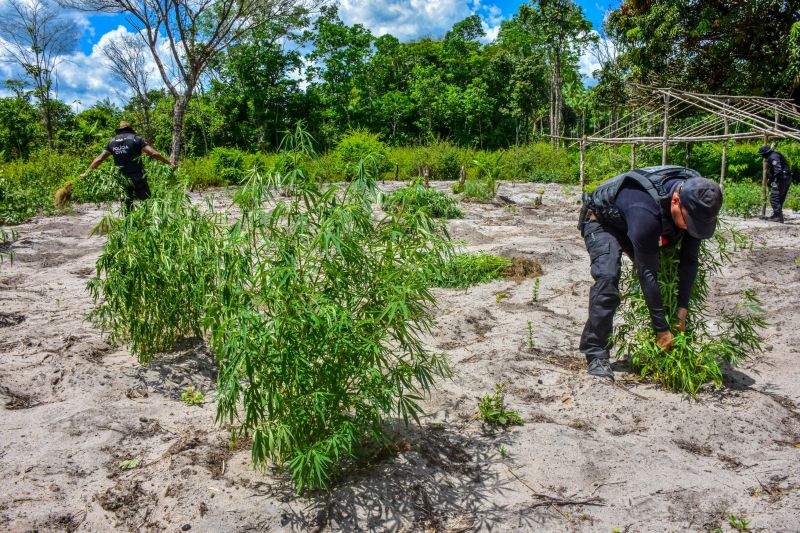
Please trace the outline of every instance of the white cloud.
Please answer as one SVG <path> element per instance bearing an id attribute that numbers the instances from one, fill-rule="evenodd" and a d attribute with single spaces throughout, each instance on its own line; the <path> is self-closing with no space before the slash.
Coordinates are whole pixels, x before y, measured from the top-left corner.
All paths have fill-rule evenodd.
<path id="1" fill-rule="evenodd" d="M 579 60 L 579 71 L 582 76 L 589 78 L 593 78 L 593 71 L 600 69 L 601 65 L 597 59 L 590 50 L 584 50 L 584 51 Z"/>
<path id="2" fill-rule="evenodd" d="M 351 25 L 359 23 L 368 28 L 374 35 L 379 36 L 390 33 L 402 41 L 406 41 L 426 37 L 440 38 L 457 22 L 477 13 L 482 16 L 482 25 L 487 34 L 485 41 L 491 41 L 497 34 L 502 17 L 502 11 L 496 5 L 482 5 L 480 0 L 440 0 L 436 1 L 424 0 L 341 0 L 339 7 L 339 15 L 346 24 Z"/>
<path id="3" fill-rule="evenodd" d="M 101 49 L 110 41 L 118 38 L 136 34 L 120 24 L 116 29 L 106 32 L 93 47 L 89 54 L 79 51 L 61 57 L 55 71 L 56 88 L 58 98 L 72 107 L 75 101 L 80 101 L 79 108 L 84 109 L 106 98 L 120 106 L 124 105 L 133 94 L 132 90 L 111 76 L 108 61 Z M 148 59 L 147 67 L 150 72 L 150 88 L 157 89 L 164 86 L 154 61 L 148 51 L 146 55 Z M 23 77 L 18 67 L 5 63 L 0 63 L 0 75 L 2 79 L 19 78 Z M 165 38 L 158 43 L 162 58 L 170 57 L 169 46 Z M 4 87 L 0 87 L 0 96 L 6 96 L 10 94 Z"/>

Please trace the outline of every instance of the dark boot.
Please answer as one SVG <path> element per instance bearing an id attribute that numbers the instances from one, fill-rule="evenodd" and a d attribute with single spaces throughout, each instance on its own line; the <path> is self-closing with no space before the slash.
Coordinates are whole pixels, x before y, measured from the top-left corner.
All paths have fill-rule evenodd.
<path id="1" fill-rule="evenodd" d="M 588 374 L 599 377 L 607 377 L 614 381 L 614 375 L 609 359 L 603 358 L 596 358 L 591 361 L 588 366 Z"/>
<path id="2" fill-rule="evenodd" d="M 766 218 L 765 220 L 774 222 L 783 223 L 784 223 L 784 218 L 782 214 L 783 213 L 773 213 L 771 216 Z"/>

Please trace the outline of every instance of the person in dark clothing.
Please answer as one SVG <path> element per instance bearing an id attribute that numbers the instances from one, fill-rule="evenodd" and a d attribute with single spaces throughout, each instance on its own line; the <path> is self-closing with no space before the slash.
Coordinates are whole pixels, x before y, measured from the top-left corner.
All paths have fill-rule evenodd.
<path id="1" fill-rule="evenodd" d="M 768 145 L 764 145 L 758 150 L 757 154 L 763 157 L 767 163 L 767 180 L 771 185 L 770 198 L 770 202 L 772 209 L 772 215 L 765 220 L 783 223 L 784 219 L 782 211 L 782 207 L 787 195 L 792 179 L 792 175 L 787 160 L 783 154 L 774 150 Z"/>
<path id="2" fill-rule="evenodd" d="M 123 175 L 129 179 L 130 183 L 127 187 L 125 205 L 126 211 L 130 211 L 134 198 L 144 200 L 150 197 L 150 190 L 146 179 L 144 166 L 140 158 L 143 153 L 170 166 L 174 169 L 178 168 L 150 146 L 143 138 L 139 137 L 128 122 L 122 121 L 116 131 L 116 135 L 108 142 L 103 151 L 89 166 L 81 176 L 85 176 L 88 171 L 97 168 L 108 156 L 113 156 L 114 164 L 119 168 Z"/>
<path id="3" fill-rule="evenodd" d="M 678 291 L 679 319 L 678 329 L 685 330 L 690 295 L 698 267 L 698 254 L 701 241 L 713 235 L 722 201 L 722 193 L 718 185 L 688 168 L 667 165 L 633 170 L 606 180 L 591 195 L 585 194 L 579 225 L 591 260 L 591 275 L 595 281 L 590 291 L 589 315 L 580 340 L 580 350 L 587 358 L 589 373 L 596 376 L 614 378 L 610 363 L 610 352 L 614 315 L 620 303 L 619 282 L 621 271 L 621 256 L 624 251 L 634 261 L 642 292 L 648 307 L 657 342 L 664 350 L 672 347 L 673 335 L 666 320 L 658 279 L 660 246 L 672 246 L 681 241 Z"/>

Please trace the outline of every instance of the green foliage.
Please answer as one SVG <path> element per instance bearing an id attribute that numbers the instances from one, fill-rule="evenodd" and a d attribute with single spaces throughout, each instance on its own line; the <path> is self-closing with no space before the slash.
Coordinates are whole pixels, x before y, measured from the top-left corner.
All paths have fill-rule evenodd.
<path id="1" fill-rule="evenodd" d="M 212 164 L 212 169 L 215 176 L 224 183 L 240 184 L 246 177 L 245 167 L 245 153 L 233 148 L 216 147 L 208 154 Z"/>
<path id="2" fill-rule="evenodd" d="M 511 425 L 520 425 L 524 423 L 518 412 L 507 409 L 504 400 L 504 384 L 496 384 L 494 394 L 485 394 L 478 405 L 478 418 L 491 425 L 505 428 Z"/>
<path id="3" fill-rule="evenodd" d="M 0 164 L 0 224 L 19 224 L 41 212 L 49 213 L 54 211 L 54 192 L 67 182 L 76 179 L 82 169 L 80 160 L 72 156 L 59 154 L 48 150 L 43 150 L 33 155 L 28 161 L 17 160 Z"/>
<path id="4" fill-rule="evenodd" d="M 133 459 L 123 460 L 118 463 L 118 468 L 121 470 L 131 470 L 139 467 L 141 462 L 139 458 L 131 458 Z"/>
<path id="5" fill-rule="evenodd" d="M 441 262 L 450 249 L 443 226 L 429 218 L 424 211 L 390 213 L 374 219 L 375 181 L 361 163 L 349 186 L 320 189 L 316 181 L 289 164 L 286 175 L 252 173 L 235 196 L 237 219 L 230 225 L 210 205 L 202 210 L 190 204 L 184 192 L 175 189 L 145 203 L 124 220 L 113 220 L 107 245 L 98 263 L 99 275 L 88 284 L 98 306 L 92 315 L 116 341 L 126 342 L 143 363 L 156 353 L 169 348 L 180 335 L 210 333 L 211 348 L 219 363 L 217 421 L 231 425 L 234 438 L 253 436 L 253 463 L 263 467 L 269 462 L 289 469 L 298 491 L 324 487 L 366 439 L 386 445 L 385 418 L 397 414 L 406 422 L 419 419 L 419 400 L 430 390 L 436 377 L 449 373 L 443 357 L 428 352 L 418 337 L 432 326 L 431 309 L 434 301 L 428 287 L 428 265 Z M 283 144 L 286 154 L 303 152 L 305 138 L 301 130 Z M 291 186 L 292 196 L 278 203 L 270 191 Z M 303 160 L 287 156 L 283 162 Z"/>
<path id="6" fill-rule="evenodd" d="M 106 217 L 103 224 L 109 228 L 106 244 L 97 262 L 97 276 L 89 281 L 88 288 L 96 307 L 89 317 L 108 334 L 111 341 L 128 345 L 141 364 L 147 364 L 155 354 L 171 350 L 178 338 L 191 335 L 202 336 L 205 331 L 203 324 L 208 298 L 216 285 L 219 229 L 211 213 L 192 204 L 184 190 L 175 188 L 144 202 L 124 218 Z"/>
<path id="7" fill-rule="evenodd" d="M 370 160 L 375 169 L 370 169 L 374 175 L 388 170 L 391 166 L 388 157 L 388 151 L 386 145 L 380 141 L 377 134 L 371 133 L 367 130 L 362 128 L 349 131 L 341 140 L 335 148 L 334 153 L 339 165 L 339 169 L 346 178 L 351 179 L 357 172 L 359 162 Z"/>
<path id="8" fill-rule="evenodd" d="M 550 143 L 532 143 L 509 149 L 507 158 L 509 159 L 507 174 L 508 178 L 521 181 L 534 182 L 576 183 L 579 172 L 570 153 L 564 148 L 554 148 Z"/>
<path id="9" fill-rule="evenodd" d="M 762 189 L 761 185 L 750 182 L 731 182 L 724 185 L 723 204 L 722 209 L 725 213 L 736 216 L 745 217 L 750 217 L 760 213 L 762 205 Z"/>
<path id="10" fill-rule="evenodd" d="M 620 320 L 614 336 L 618 356 L 629 355 L 631 366 L 643 376 L 648 376 L 671 390 L 684 392 L 694 396 L 705 383 L 722 384 L 721 364 L 737 365 L 750 355 L 761 351 L 763 340 L 759 332 L 766 324 L 766 315 L 753 291 L 743 290 L 741 304 L 734 309 L 722 310 L 716 333 L 709 328 L 709 313 L 706 302 L 709 292 L 708 278 L 713 273 L 719 273 L 723 265 L 732 261 L 734 252 L 747 244 L 746 236 L 731 228 L 719 227 L 711 242 L 703 241 L 700 251 L 698 272 L 691 295 L 685 333 L 676 334 L 673 350 L 665 351 L 656 344 L 649 318 L 649 312 L 638 284 L 638 279 L 632 267 L 625 268 L 621 281 L 622 303 L 620 310 Z M 678 322 L 677 290 L 680 252 L 678 246 L 662 248 L 660 261 L 659 278 L 666 318 L 673 328 Z"/>
<path id="11" fill-rule="evenodd" d="M 474 253 L 455 253 L 438 263 L 433 263 L 434 267 L 430 275 L 430 282 L 432 286 L 446 288 L 465 288 L 475 285 L 485 283 L 502 278 L 504 270 L 511 266 L 512 262 L 510 259 L 482 252 Z"/>
<path id="12" fill-rule="evenodd" d="M 91 170 L 83 177 L 79 177 L 74 183 L 72 200 L 77 203 L 98 203 L 119 201 L 125 198 L 126 190 L 131 181 L 123 175 L 115 165 L 104 165 L 95 169 Z"/>
<path id="13" fill-rule="evenodd" d="M 188 386 L 181 394 L 181 399 L 190 406 L 201 405 L 205 402 L 205 396 L 201 390 L 196 388 L 192 386 Z"/>
<path id="14" fill-rule="evenodd" d="M 16 231 L 12 229 L 8 230 L 9 229 L 0 228 L 0 267 L 1 267 L 5 258 L 11 263 L 13 263 L 13 252 L 10 248 L 11 244 L 17 237 Z"/>
<path id="15" fill-rule="evenodd" d="M 415 212 L 419 210 L 424 210 L 428 216 L 435 218 L 442 218 L 446 219 L 463 218 L 464 213 L 458 206 L 456 199 L 448 194 L 426 186 L 418 179 L 412 186 L 403 188 L 381 197 L 381 203 L 384 210 L 394 212 L 404 210 Z"/>
<path id="16" fill-rule="evenodd" d="M 732 513 L 729 513 L 728 518 L 729 525 L 734 529 L 741 532 L 750 531 L 750 527 L 751 521 L 747 520 L 743 517 L 740 517 Z"/>
<path id="17" fill-rule="evenodd" d="M 533 335 L 533 326 L 532 321 L 528 320 L 527 324 L 528 332 L 528 346 L 530 350 L 534 349 L 535 345 Z"/>
<path id="18" fill-rule="evenodd" d="M 534 303 L 538 301 L 539 297 L 539 292 L 541 280 L 541 278 L 537 277 L 534 281 L 532 285 L 531 292 L 531 301 Z"/>
<path id="19" fill-rule="evenodd" d="M 352 185 L 319 190 L 309 181 L 299 182 L 295 196 L 266 211 L 262 207 L 272 185 L 255 174 L 236 198 L 243 215 L 233 227 L 221 255 L 220 296 L 209 311 L 212 348 L 220 363 L 218 420 L 235 424 L 234 435 L 252 434 L 254 463 L 288 465 L 298 490 L 322 487 L 365 438 L 385 444 L 384 418 L 398 413 L 406 423 L 420 414 L 418 399 L 431 388 L 434 378 L 448 372 L 443 358 L 426 350 L 417 337 L 432 324 L 429 305 L 433 303 L 422 264 L 434 261 L 447 250 L 439 227 L 423 211 L 390 213 L 378 221 L 372 220 L 373 183 L 361 164 Z M 245 416 L 239 416 L 239 402 L 244 401 Z"/>

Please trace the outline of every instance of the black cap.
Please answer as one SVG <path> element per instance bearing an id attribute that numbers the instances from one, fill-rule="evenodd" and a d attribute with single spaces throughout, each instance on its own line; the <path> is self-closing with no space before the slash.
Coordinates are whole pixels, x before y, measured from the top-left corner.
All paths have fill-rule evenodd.
<path id="1" fill-rule="evenodd" d="M 764 145 L 759 148 L 759 149 L 757 153 L 758 156 L 765 156 L 770 154 L 773 150 L 769 145 Z"/>
<path id="2" fill-rule="evenodd" d="M 722 205 L 722 192 L 718 184 L 711 180 L 702 177 L 689 179 L 684 182 L 679 194 L 681 206 L 686 210 L 686 220 L 688 233 L 695 238 L 706 239 L 712 236 L 716 228 L 717 216 Z"/>

